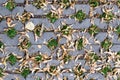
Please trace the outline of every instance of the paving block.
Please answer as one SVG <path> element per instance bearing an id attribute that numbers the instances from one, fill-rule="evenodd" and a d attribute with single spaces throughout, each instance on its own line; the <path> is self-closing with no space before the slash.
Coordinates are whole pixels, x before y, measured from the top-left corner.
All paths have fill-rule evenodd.
<path id="1" fill-rule="evenodd" d="M 34 80 L 35 78 L 33 73 L 30 73 L 26 78 L 26 80 Z"/>
<path id="2" fill-rule="evenodd" d="M 12 11 L 12 15 L 14 16 L 18 15 L 16 14 L 22 15 L 22 14 L 24 11 L 24 7 L 20 6 L 15 7 Z M 22 0 L 18 0 L 20 1 Z"/>
<path id="3" fill-rule="evenodd" d="M 57 38 L 54 32 L 47 32 L 43 33 L 44 34 L 40 37 L 43 39 L 46 41 L 47 41 L 52 38 L 56 38 L 55 39 Z"/>
<path id="4" fill-rule="evenodd" d="M 7 28 L 7 25 L 5 20 L 4 20 L 0 22 L 0 26 L 1 24 L 0 28 L 0 32 L 4 31 L 5 28 Z"/>
<path id="5" fill-rule="evenodd" d="M 16 80 L 17 77 L 19 80 L 25 80 L 21 75 L 15 74 L 10 74 L 6 75 L 4 78 L 3 76 L 3 80 Z"/>
<path id="6" fill-rule="evenodd" d="M 38 45 L 32 45 L 28 50 L 29 54 L 33 54 L 39 51 L 40 52 L 43 54 L 45 54 L 49 56 L 51 55 L 51 50 L 45 45 L 41 45 L 41 48 L 38 48 Z"/>
<path id="7" fill-rule="evenodd" d="M 58 29 L 61 25 L 62 27 L 62 22 L 65 23 L 65 20 L 62 18 L 58 18 L 60 19 L 56 20 L 56 22 L 52 24 L 53 28 L 56 29 Z"/>
<path id="8" fill-rule="evenodd" d="M 44 40 L 43 40 L 40 38 L 39 38 L 36 40 L 35 41 L 35 36 L 33 32 L 28 32 L 27 34 L 29 37 L 30 42 L 33 44 L 42 44 Z"/>
<path id="9" fill-rule="evenodd" d="M 81 55 L 85 53 L 85 51 L 83 50 L 73 50 L 75 51 L 70 51 L 69 54 L 73 56 Z"/>
<path id="10" fill-rule="evenodd" d="M 111 50 L 112 51 L 116 52 L 120 51 L 120 45 L 114 45 L 110 48 Z"/>
<path id="11" fill-rule="evenodd" d="M 99 32 L 95 37 L 95 39 L 101 42 L 105 40 L 107 36 L 107 33 L 105 32 Z"/>
<path id="12" fill-rule="evenodd" d="M 95 14 L 102 14 L 103 12 L 101 7 L 96 7 L 93 12 Z"/>
<path id="13" fill-rule="evenodd" d="M 16 3 L 24 3 L 24 0 L 15 0 Z"/>
<path id="14" fill-rule="evenodd" d="M 100 52 L 100 47 L 101 49 L 100 45 L 92 45 L 92 49 L 94 52 L 99 54 Z"/>
<path id="15" fill-rule="evenodd" d="M 71 15 L 75 13 L 75 9 L 74 9 L 68 8 L 70 9 L 64 9 L 62 16 L 63 15 Z"/>
<path id="16" fill-rule="evenodd" d="M 20 21 L 16 21 L 16 19 L 13 23 L 17 24 L 15 25 L 15 29 L 18 31 L 24 31 L 24 26 Z"/>
<path id="17" fill-rule="evenodd" d="M 28 12 L 34 13 L 37 9 L 36 8 L 36 7 L 31 4 L 27 5 L 25 5 L 24 9 Z"/>
<path id="18" fill-rule="evenodd" d="M 94 24 L 97 26 L 101 29 L 107 29 L 108 25 L 106 22 L 101 22 L 101 20 L 97 18 L 94 19 Z"/>
<path id="19" fill-rule="evenodd" d="M 48 63 L 49 65 L 53 65 L 57 66 L 61 63 L 60 62 L 59 60 L 54 60 L 56 59 L 49 61 Z"/>
<path id="20" fill-rule="evenodd" d="M 66 44 L 67 43 L 67 39 L 65 38 L 61 38 L 59 42 L 59 44 Z"/>
<path id="21" fill-rule="evenodd" d="M 10 46 L 8 47 L 9 46 L 5 47 L 5 54 L 6 56 L 10 54 L 11 53 L 13 53 L 19 56 L 20 56 L 24 57 L 25 53 L 21 51 L 20 50 L 17 46 Z"/>
<path id="22" fill-rule="evenodd" d="M 115 28 L 120 24 L 120 20 L 118 19 L 114 19 L 116 20 L 111 21 L 109 24 L 110 27 Z"/>
<path id="23" fill-rule="evenodd" d="M 75 23 L 76 23 L 75 19 L 65 18 L 67 19 L 64 19 L 66 24 L 71 25 Z"/>
<path id="24" fill-rule="evenodd" d="M 68 60 L 68 63 L 63 65 L 64 69 L 72 69 L 75 65 L 75 61 L 74 60 L 70 60 L 69 62 Z"/>
<path id="25" fill-rule="evenodd" d="M 90 19 L 86 19 L 81 22 L 82 23 L 77 22 L 72 25 L 72 28 L 75 29 L 80 29 L 89 28 L 91 25 Z"/>
<path id="26" fill-rule="evenodd" d="M 63 73 L 63 77 L 67 77 L 68 79 L 69 80 L 74 80 L 75 78 L 75 74 L 73 73 L 69 73 L 65 72 L 67 73 Z M 62 79 L 63 79 L 63 78 L 62 77 Z"/>
<path id="27" fill-rule="evenodd" d="M 46 77 L 45 78 L 45 73 L 36 73 L 35 76 L 41 78 L 41 79 L 45 79 Z"/>
<path id="28" fill-rule="evenodd" d="M 0 0 L 0 4 L 2 4 L 6 2 L 8 0 Z"/>
<path id="29" fill-rule="evenodd" d="M 105 80 L 104 76 L 100 73 L 91 73 L 89 74 L 88 75 L 88 79 L 93 78 L 94 79 L 101 80 Z"/>
<path id="30" fill-rule="evenodd" d="M 10 11 L 3 6 L 0 6 L 0 15 L 5 16 L 10 16 L 11 15 L 11 11 Z"/>
<path id="31" fill-rule="evenodd" d="M 7 34 L 0 34 L 1 41 L 6 45 L 18 45 L 19 41 L 18 43 L 18 39 L 20 35 L 19 34 L 17 35 L 12 39 L 7 36 Z"/>

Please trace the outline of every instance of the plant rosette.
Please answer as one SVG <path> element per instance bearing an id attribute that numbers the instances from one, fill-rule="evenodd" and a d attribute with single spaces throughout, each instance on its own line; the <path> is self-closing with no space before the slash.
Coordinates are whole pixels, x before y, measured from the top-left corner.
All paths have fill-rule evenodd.
<path id="1" fill-rule="evenodd" d="M 120 25 L 119 25 L 115 28 L 114 29 L 115 33 L 118 35 L 118 39 L 120 39 Z"/>
<path id="2" fill-rule="evenodd" d="M 15 54 L 11 53 L 7 56 L 7 60 L 6 58 L 7 62 L 9 62 L 12 66 L 16 64 L 18 60 L 18 56 Z"/>
<path id="3" fill-rule="evenodd" d="M 106 51 L 108 51 L 111 46 L 112 46 L 112 42 L 107 38 L 105 40 L 101 42 L 101 47 Z"/>
<path id="4" fill-rule="evenodd" d="M 25 79 L 31 72 L 31 69 L 30 71 L 29 67 L 24 67 L 23 69 L 22 67 L 21 74 Z"/>
<path id="5" fill-rule="evenodd" d="M 46 16 L 51 23 L 55 23 L 56 21 L 57 19 L 58 21 L 58 15 L 52 12 L 49 12 Z"/>
<path id="6" fill-rule="evenodd" d="M 97 32 L 98 34 L 100 30 L 96 25 L 91 25 L 88 29 L 89 34 L 92 36 L 96 36 Z"/>
<path id="7" fill-rule="evenodd" d="M 100 14 L 100 18 L 103 18 L 101 19 L 107 22 L 111 21 L 111 19 L 112 21 L 114 17 L 115 17 L 112 11 L 113 9 L 114 8 L 110 8 L 110 9 L 105 7 L 103 8 L 102 9 L 103 12 L 101 16 Z"/>
<path id="8" fill-rule="evenodd" d="M 103 17 L 104 21 L 110 22 L 109 21 L 113 20 L 114 16 L 115 15 L 111 12 L 107 12 L 109 13 L 103 13 L 101 16 L 102 19 Z"/>
<path id="9" fill-rule="evenodd" d="M 86 17 L 85 11 L 84 13 L 82 10 L 80 10 L 76 12 L 75 15 L 70 16 L 73 18 L 75 17 L 75 21 L 76 20 L 80 22 L 82 22 Z"/>
<path id="10" fill-rule="evenodd" d="M 95 53 L 96 52 L 92 52 L 90 53 L 89 54 L 90 58 L 89 56 L 90 60 L 91 64 L 92 63 L 96 62 L 102 58 Z"/>
<path id="11" fill-rule="evenodd" d="M 35 56 L 35 60 L 38 62 L 44 61 L 42 60 L 44 59 L 43 55 L 39 54 L 40 55 Z"/>
<path id="12" fill-rule="evenodd" d="M 5 29 L 5 32 L 9 38 L 13 39 L 17 34 L 17 30 L 13 27 L 8 27 L 10 28 Z"/>
<path id="13" fill-rule="evenodd" d="M 8 0 L 4 5 L 8 10 L 12 11 L 16 6 L 16 4 L 14 0 Z"/>
<path id="14" fill-rule="evenodd" d="M 67 25 L 63 25 L 60 31 L 63 35 L 70 35 L 68 34 L 72 33 L 72 31 L 71 27 Z"/>
<path id="15" fill-rule="evenodd" d="M 106 77 L 109 71 L 110 73 L 112 70 L 112 68 L 111 67 L 107 65 L 106 67 L 105 65 L 101 71 L 102 74 Z"/>
<path id="16" fill-rule="evenodd" d="M 51 48 L 49 49 L 54 50 L 58 45 L 58 40 L 56 39 L 50 38 L 52 39 L 48 40 L 48 45 L 47 43 L 48 48 Z"/>

